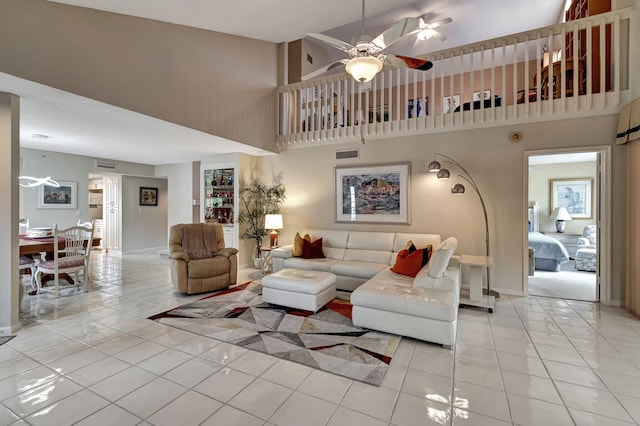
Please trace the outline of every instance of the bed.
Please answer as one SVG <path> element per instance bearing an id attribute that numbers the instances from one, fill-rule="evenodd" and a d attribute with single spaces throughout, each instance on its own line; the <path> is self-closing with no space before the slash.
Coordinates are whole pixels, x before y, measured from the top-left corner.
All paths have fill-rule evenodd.
<path id="1" fill-rule="evenodd" d="M 539 232 L 528 232 L 528 246 L 534 249 L 535 256 L 535 270 L 540 270 L 558 272 L 561 265 L 569 261 L 569 255 L 565 247 L 558 241 Z"/>

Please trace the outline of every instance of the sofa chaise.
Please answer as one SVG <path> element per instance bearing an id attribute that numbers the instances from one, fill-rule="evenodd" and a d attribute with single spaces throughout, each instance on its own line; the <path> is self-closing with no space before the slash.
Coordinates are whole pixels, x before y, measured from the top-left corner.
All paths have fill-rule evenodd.
<path id="1" fill-rule="evenodd" d="M 293 256 L 293 244 L 271 250 L 275 272 L 286 268 L 330 272 L 336 275 L 336 289 L 351 292 L 353 325 L 415 338 L 441 344 L 449 347 L 455 344 L 461 280 L 459 263 L 454 253 L 457 247 L 457 240 L 451 237 L 442 242 L 440 235 L 430 234 L 370 232 L 311 229 L 302 231 L 302 235 L 308 234 L 314 242 L 322 237 L 324 257 L 310 259 Z M 432 255 L 428 263 L 420 269 L 415 278 L 390 271 L 400 253 L 410 240 L 417 247 L 433 246 Z"/>

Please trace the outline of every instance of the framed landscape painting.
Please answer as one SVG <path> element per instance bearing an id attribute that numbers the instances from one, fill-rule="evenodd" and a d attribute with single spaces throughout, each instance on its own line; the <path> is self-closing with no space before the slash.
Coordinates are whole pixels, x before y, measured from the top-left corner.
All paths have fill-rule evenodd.
<path id="1" fill-rule="evenodd" d="M 399 223 L 409 224 L 409 191 L 410 163 L 405 163 L 364 166 L 352 166 L 336 167 L 335 172 L 336 196 L 336 222 Z"/>
<path id="2" fill-rule="evenodd" d="M 556 207 L 565 207 L 573 219 L 592 219 L 593 189 L 593 178 L 575 178 L 573 179 L 550 179 L 550 215 Z"/>
<path id="3" fill-rule="evenodd" d="M 77 209 L 77 182 L 63 181 L 57 181 L 61 185 L 57 187 L 45 185 L 38 186 L 38 192 L 37 209 Z"/>

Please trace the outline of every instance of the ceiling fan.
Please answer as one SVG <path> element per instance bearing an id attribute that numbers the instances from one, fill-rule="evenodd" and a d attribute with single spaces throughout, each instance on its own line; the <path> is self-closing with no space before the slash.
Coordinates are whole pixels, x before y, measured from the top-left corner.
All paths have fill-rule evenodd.
<path id="1" fill-rule="evenodd" d="M 452 22 L 452 19 L 450 17 L 442 19 L 435 21 L 431 21 L 432 14 L 428 14 L 424 17 L 419 19 L 419 25 L 420 29 L 417 34 L 417 39 L 422 40 L 427 40 L 433 37 L 438 39 L 442 41 L 445 41 L 447 37 L 435 29 L 441 26 Z"/>
<path id="2" fill-rule="evenodd" d="M 430 23 L 421 18 L 405 18 L 392 26 L 373 39 L 365 34 L 365 0 L 362 0 L 362 35 L 354 40 L 353 44 L 319 33 L 309 33 L 305 35 L 328 45 L 343 51 L 349 55 L 349 59 L 342 59 L 319 69 L 302 77 L 303 80 L 308 80 L 344 64 L 347 72 L 360 82 L 370 81 L 385 65 L 415 69 L 426 71 L 433 67 L 432 62 L 421 59 L 387 53 L 383 51 L 405 36 L 423 31 L 430 31 L 434 37 L 437 32 L 433 29 L 446 23 L 447 19 Z M 450 17 L 447 22 L 451 22 Z"/>

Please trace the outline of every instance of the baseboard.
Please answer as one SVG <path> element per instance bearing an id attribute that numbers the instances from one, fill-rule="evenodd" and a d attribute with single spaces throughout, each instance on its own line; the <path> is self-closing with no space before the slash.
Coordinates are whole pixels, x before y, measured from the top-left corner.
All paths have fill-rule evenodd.
<path id="1" fill-rule="evenodd" d="M 159 252 L 163 250 L 167 250 L 167 246 L 161 246 L 157 247 L 153 247 L 141 249 L 126 251 L 122 253 L 127 255 L 134 254 L 159 254 Z"/>
<path id="2" fill-rule="evenodd" d="M 18 331 L 21 327 L 21 325 L 20 324 L 16 324 L 9 327 L 0 327 L 0 334 L 6 334 L 8 335 L 13 334 Z"/>
<path id="3" fill-rule="evenodd" d="M 611 300 L 609 305 L 608 306 L 622 307 L 623 306 L 621 300 Z"/>

